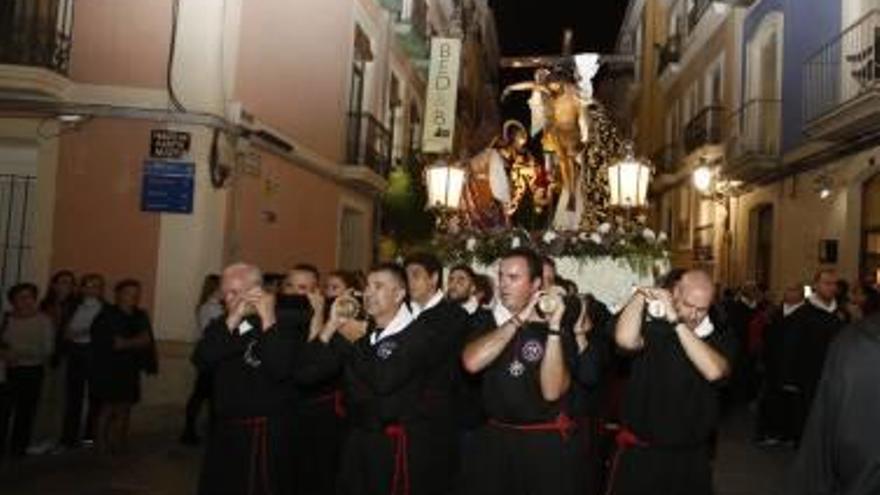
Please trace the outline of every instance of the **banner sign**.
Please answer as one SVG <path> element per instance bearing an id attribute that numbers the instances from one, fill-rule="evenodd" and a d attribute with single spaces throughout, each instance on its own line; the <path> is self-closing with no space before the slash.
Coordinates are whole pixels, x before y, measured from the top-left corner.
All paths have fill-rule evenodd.
<path id="1" fill-rule="evenodd" d="M 425 110 L 422 149 L 423 153 L 448 153 L 452 151 L 456 112 L 461 45 L 460 39 L 454 38 L 436 38 L 431 39 L 431 56 Z"/>
<path id="2" fill-rule="evenodd" d="M 192 213 L 193 207 L 195 163 L 189 162 L 150 160 L 144 161 L 141 197 L 141 210 L 145 212 L 176 213 Z"/>

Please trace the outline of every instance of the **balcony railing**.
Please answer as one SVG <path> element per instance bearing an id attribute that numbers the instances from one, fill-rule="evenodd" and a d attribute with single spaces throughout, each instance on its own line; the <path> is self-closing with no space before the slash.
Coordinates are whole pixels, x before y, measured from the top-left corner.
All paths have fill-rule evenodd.
<path id="1" fill-rule="evenodd" d="M 390 170 L 391 158 L 392 135 L 388 129 L 383 126 L 381 122 L 369 113 L 362 112 L 358 113 L 350 113 L 348 117 L 347 163 L 354 165 L 365 165 L 382 177 L 387 178 Z"/>
<path id="2" fill-rule="evenodd" d="M 781 101 L 777 99 L 752 99 L 747 102 L 736 112 L 732 115 L 731 122 L 733 128 L 731 140 L 731 156 L 756 156 L 774 159 L 780 157 L 781 119 Z"/>
<path id="3" fill-rule="evenodd" d="M 707 106 L 694 117 L 687 124 L 684 131 L 684 145 L 686 153 L 690 153 L 705 145 L 715 145 L 723 143 L 724 133 L 724 123 L 726 119 L 725 108 L 721 106 Z"/>
<path id="4" fill-rule="evenodd" d="M 658 173 L 674 173 L 678 167 L 679 162 L 681 158 L 681 147 L 680 143 L 674 143 L 672 144 L 668 144 L 657 150 L 652 154 L 651 159 Z"/>
<path id="5" fill-rule="evenodd" d="M 688 32 L 692 32 L 695 28 L 713 2 L 713 0 L 695 0 L 692 8 L 687 12 Z"/>
<path id="6" fill-rule="evenodd" d="M 49 69 L 63 75 L 67 75 L 69 68 L 73 12 L 73 0 L 0 0 L 0 64 L 35 66 Z"/>
<path id="7" fill-rule="evenodd" d="M 429 53 L 428 36 L 429 38 L 426 0 L 407 0 L 403 2 L 402 10 L 398 12 L 397 25 L 396 30 L 404 47 L 412 58 L 419 60 L 428 59 Z"/>
<path id="8" fill-rule="evenodd" d="M 873 10 L 849 27 L 811 56 L 804 64 L 804 112 L 805 122 L 810 122 L 834 110 L 840 106 L 866 93 L 880 89 L 880 10 Z"/>

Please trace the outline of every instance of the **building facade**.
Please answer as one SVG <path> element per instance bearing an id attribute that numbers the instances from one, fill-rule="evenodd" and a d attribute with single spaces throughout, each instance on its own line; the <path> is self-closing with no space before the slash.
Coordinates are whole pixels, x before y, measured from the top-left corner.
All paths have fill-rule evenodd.
<path id="1" fill-rule="evenodd" d="M 0 12 L 0 196 L 3 288 L 23 279 L 42 286 L 57 269 L 103 273 L 110 283 L 131 276 L 144 283 L 143 305 L 151 312 L 156 333 L 173 374 L 187 367 L 188 343 L 197 338 L 194 308 L 203 276 L 234 260 L 247 260 L 269 271 L 284 271 L 295 262 L 312 262 L 322 269 L 364 269 L 374 261 L 380 200 L 391 167 L 404 165 L 418 153 L 431 36 L 464 36 L 463 66 L 489 71 L 498 55 L 491 12 L 484 0 L 398 0 L 296 1 L 191 0 L 75 2 L 71 0 L 23 0 L 4 2 Z M 168 214 L 143 210 L 151 158 L 151 137 L 154 130 L 186 132 L 190 138 L 181 173 L 193 176 L 192 212 Z M 463 81 L 463 112 L 471 111 L 486 94 L 486 85 L 468 86 L 475 80 L 486 80 L 482 74 Z M 182 401 L 181 383 L 154 384 L 147 399 Z M 457 133 L 470 137 L 482 123 L 482 115 L 467 115 Z M 161 188 L 161 176 L 157 194 L 180 192 Z"/>
<path id="2" fill-rule="evenodd" d="M 777 294 L 786 285 L 807 282 L 819 267 L 835 268 L 848 280 L 876 276 L 878 210 L 873 201 L 878 188 L 874 165 L 876 116 L 870 106 L 875 96 L 873 65 L 876 2 L 856 0 L 822 0 L 730 2 L 649 0 L 631 2 L 619 48 L 636 53 L 640 71 L 631 91 L 638 147 L 652 157 L 658 172 L 654 186 L 657 227 L 671 233 L 676 266 L 704 266 L 726 285 L 736 286 L 750 280 L 764 283 Z M 700 168 L 707 173 L 700 188 L 695 187 L 695 171 Z"/>

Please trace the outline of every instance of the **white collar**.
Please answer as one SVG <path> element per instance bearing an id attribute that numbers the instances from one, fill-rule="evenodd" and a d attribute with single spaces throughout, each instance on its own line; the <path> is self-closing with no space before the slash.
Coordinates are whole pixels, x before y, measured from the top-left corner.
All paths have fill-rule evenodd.
<path id="1" fill-rule="evenodd" d="M 497 302 L 492 310 L 496 325 L 500 326 L 509 320 L 514 316 L 512 312 L 507 309 L 501 302 Z"/>
<path id="2" fill-rule="evenodd" d="M 370 336 L 370 341 L 371 345 L 375 345 L 380 341 L 384 339 L 397 334 L 401 332 L 409 326 L 413 322 L 415 318 L 408 308 L 406 304 L 401 304 L 395 316 L 381 332 L 377 333 L 373 332 Z"/>
<path id="3" fill-rule="evenodd" d="M 816 308 L 829 313 L 833 313 L 837 311 L 837 301 L 833 300 L 829 305 L 823 301 L 815 294 L 811 294 L 809 298 L 809 302 Z"/>
<path id="4" fill-rule="evenodd" d="M 794 304 L 783 303 L 782 309 L 783 311 L 783 316 L 788 316 L 795 312 L 798 309 L 804 305 L 804 301 Z"/>
<path id="5" fill-rule="evenodd" d="M 713 333 L 715 328 L 710 318 L 707 316 L 703 318 L 703 319 L 694 330 L 694 332 L 699 338 L 703 339 L 707 337 Z"/>
<path id="6" fill-rule="evenodd" d="M 426 304 L 424 307 L 422 307 L 414 301 L 411 302 L 413 318 L 417 318 L 420 314 L 434 307 L 440 303 L 444 299 L 444 294 L 442 291 L 438 290 Z"/>
<path id="7" fill-rule="evenodd" d="M 474 314 L 480 307 L 479 301 L 472 295 L 468 300 L 461 304 L 461 307 L 469 314 Z"/>
<path id="8" fill-rule="evenodd" d="M 740 302 L 747 306 L 750 309 L 754 310 L 757 306 L 757 301 L 751 300 L 746 297 L 742 296 L 740 296 Z"/>

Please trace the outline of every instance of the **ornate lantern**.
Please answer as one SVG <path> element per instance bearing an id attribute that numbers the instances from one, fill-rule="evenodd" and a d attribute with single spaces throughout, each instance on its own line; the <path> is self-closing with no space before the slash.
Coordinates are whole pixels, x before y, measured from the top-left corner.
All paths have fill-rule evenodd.
<path id="1" fill-rule="evenodd" d="M 451 164 L 441 159 L 425 168 L 425 177 L 428 199 L 427 207 L 442 210 L 455 210 L 459 208 L 466 177 L 466 170 L 463 166 L 456 164 Z"/>
<path id="2" fill-rule="evenodd" d="M 626 148 L 626 154 L 620 161 L 608 167 L 610 194 L 610 205 L 614 207 L 633 208 L 647 206 L 647 193 L 652 171 L 649 165 L 635 157 L 631 143 L 627 143 Z"/>

